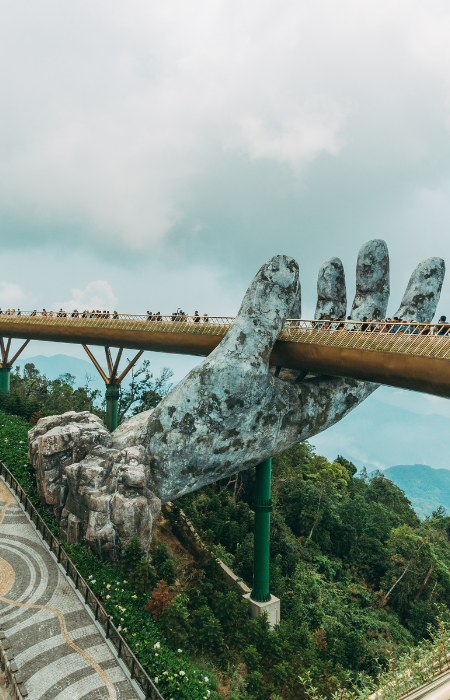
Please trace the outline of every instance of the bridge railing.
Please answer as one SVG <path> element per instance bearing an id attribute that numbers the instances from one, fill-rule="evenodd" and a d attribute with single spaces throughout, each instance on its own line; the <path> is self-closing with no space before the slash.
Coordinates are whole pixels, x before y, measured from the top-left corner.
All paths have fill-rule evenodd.
<path id="1" fill-rule="evenodd" d="M 13 315 L 6 312 L 0 313 L 0 334 L 2 323 L 29 324 L 56 326 L 76 326 L 88 328 L 96 327 L 105 328 L 113 328 L 119 330 L 134 330 L 154 332 L 172 332 L 195 334 L 224 336 L 228 330 L 234 317 L 190 316 L 179 314 L 164 315 L 158 314 L 147 315 L 125 314 L 92 314 L 58 312 L 50 313 L 22 311 Z"/>
<path id="2" fill-rule="evenodd" d="M 408 354 L 440 358 L 450 358 L 450 324 L 405 322 L 397 321 L 351 321 L 292 319 L 287 319 L 278 339 L 283 341 Z M 46 325 L 55 327 L 68 326 L 86 328 L 108 328 L 117 330 L 146 332 L 173 333 L 225 336 L 233 321 L 234 317 L 198 316 L 189 316 L 178 312 L 170 315 L 154 314 L 145 315 L 96 313 L 86 312 L 54 312 L 23 311 L 14 313 L 0 312 L 0 336 L 3 324 L 7 335 L 6 325 Z"/>
<path id="3" fill-rule="evenodd" d="M 146 700 L 165 700 L 162 696 L 114 624 L 101 603 L 66 552 L 57 538 L 51 531 L 36 509 L 23 489 L 4 463 L 0 461 L 0 475 L 16 494 L 20 503 L 43 540 L 64 569 L 66 576 L 69 576 L 84 599 L 85 604 L 90 607 L 97 622 L 104 628 L 106 639 L 110 640 L 115 648 L 118 656 L 126 665 L 130 672 L 131 678 L 137 682 L 145 694 Z"/>
<path id="4" fill-rule="evenodd" d="M 329 321 L 287 320 L 278 340 L 302 343 L 366 350 L 379 351 L 433 357 L 445 359 L 450 357 L 450 325 L 446 324 L 370 321 L 363 322 L 347 321 L 343 322 Z"/>

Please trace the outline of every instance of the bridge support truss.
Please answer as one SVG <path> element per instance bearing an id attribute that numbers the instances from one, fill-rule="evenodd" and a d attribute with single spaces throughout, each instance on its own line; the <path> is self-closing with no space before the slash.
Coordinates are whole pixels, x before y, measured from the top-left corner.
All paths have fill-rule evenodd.
<path id="1" fill-rule="evenodd" d="M 0 376 L 0 393 L 9 394 L 10 390 L 10 375 L 11 369 L 14 363 L 31 340 L 26 340 L 10 360 L 9 355 L 11 343 L 11 338 L 7 338 L 6 345 L 3 336 L 0 340 L 1 357 Z"/>
<path id="2" fill-rule="evenodd" d="M 105 346 L 105 352 L 108 369 L 108 373 L 105 372 L 87 345 L 83 344 L 83 347 L 105 383 L 106 387 L 106 426 L 109 431 L 114 431 L 118 425 L 118 416 L 121 382 L 139 359 L 144 351 L 142 350 L 137 353 L 120 375 L 118 373 L 119 365 L 123 352 L 123 348 L 118 349 L 115 360 L 113 361 L 110 348 Z"/>

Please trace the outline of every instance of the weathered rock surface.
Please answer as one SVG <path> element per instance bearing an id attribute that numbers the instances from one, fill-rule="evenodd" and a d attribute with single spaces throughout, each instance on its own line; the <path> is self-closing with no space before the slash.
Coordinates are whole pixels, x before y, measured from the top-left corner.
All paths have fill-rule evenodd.
<path id="1" fill-rule="evenodd" d="M 445 264 L 443 260 L 439 258 L 429 258 L 418 265 L 412 274 L 399 309 L 395 314 L 396 317 L 409 321 L 424 322 L 430 320 L 433 316 L 440 296 L 445 273 Z"/>
<path id="2" fill-rule="evenodd" d="M 56 517 L 59 517 L 66 500 L 68 490 L 67 479 L 64 468 L 83 459 L 93 448 L 100 445 L 110 447 L 112 440 L 111 435 L 98 417 L 86 411 L 79 413 L 72 411 L 59 416 L 53 416 L 40 419 L 35 427 L 28 434 L 30 459 L 35 468 L 38 492 L 42 501 L 53 507 Z"/>
<path id="3" fill-rule="evenodd" d="M 386 241 L 375 239 L 364 243 L 358 254 L 356 277 L 356 292 L 351 314 L 352 319 L 362 321 L 364 317 L 368 319 L 379 318 L 381 319 L 385 317 L 390 291 L 389 268 L 389 256 Z"/>
<path id="4" fill-rule="evenodd" d="M 40 419 L 35 428 L 29 432 L 29 444 L 30 458 L 36 470 L 37 483 L 42 501 L 52 506 L 63 533 L 69 542 L 76 542 L 84 539 L 100 554 L 116 560 L 118 550 L 124 549 L 132 536 L 137 534 L 146 548 L 150 545 L 153 528 L 161 508 L 161 500 L 148 490 L 149 474 L 149 459 L 142 447 L 132 446 L 121 449 L 111 448 L 113 439 L 99 418 L 87 412 L 78 413 L 70 412 L 63 415 Z"/>
<path id="5" fill-rule="evenodd" d="M 319 319 L 323 317 L 327 319 L 346 317 L 347 301 L 345 275 L 343 265 L 340 259 L 336 257 L 330 257 L 320 267 L 318 276 L 317 289 L 318 299 L 314 318 Z"/>
<path id="6" fill-rule="evenodd" d="M 300 289 L 297 263 L 289 256 L 276 256 L 261 268 L 247 291 L 236 319 L 220 345 L 181 381 L 156 408 L 134 417 L 119 427 L 111 436 L 94 416 L 73 413 L 41 420 L 30 433 L 30 456 L 35 466 L 42 499 L 54 507 L 71 541 L 84 536 L 94 548 L 114 559 L 133 534 L 137 534 L 147 547 L 161 505 L 218 479 L 249 468 L 305 439 L 309 438 L 340 420 L 376 389 L 377 385 L 351 380 L 321 376 L 308 376 L 299 383 L 297 373 L 282 370 L 278 376 L 270 371 L 269 360 L 272 349 L 286 319 L 293 317 L 300 304 Z M 389 294 L 389 261 L 384 241 L 368 241 L 358 255 L 356 293 L 352 314 L 355 319 L 384 317 Z M 430 322 L 437 306 L 443 275 L 443 263 L 425 261 L 415 271 L 404 299 L 404 308 Z M 346 299 L 342 269 L 331 258 L 323 265 L 322 299 L 337 316 Z"/>

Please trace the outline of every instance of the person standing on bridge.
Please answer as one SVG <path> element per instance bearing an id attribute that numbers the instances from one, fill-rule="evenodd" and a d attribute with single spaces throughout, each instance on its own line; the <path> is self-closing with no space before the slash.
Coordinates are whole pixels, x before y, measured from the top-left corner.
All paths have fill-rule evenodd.
<path id="1" fill-rule="evenodd" d="M 194 314 L 194 323 L 198 323 L 200 320 L 199 312 L 196 310 Z"/>
<path id="2" fill-rule="evenodd" d="M 446 317 L 447 316 L 443 315 L 439 318 L 438 324 L 436 324 L 435 328 L 437 332 L 437 335 L 441 335 L 440 336 L 448 334 L 450 330 L 450 326 L 446 321 Z"/>
<path id="3" fill-rule="evenodd" d="M 351 316 L 348 316 L 347 319 L 348 323 L 345 326 L 345 330 L 350 331 L 352 331 L 354 328 L 354 324 L 352 321 L 352 320 Z"/>

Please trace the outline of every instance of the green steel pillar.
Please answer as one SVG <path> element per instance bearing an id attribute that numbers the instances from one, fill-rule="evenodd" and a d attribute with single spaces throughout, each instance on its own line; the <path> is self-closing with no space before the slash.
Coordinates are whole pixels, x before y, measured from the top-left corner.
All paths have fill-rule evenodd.
<path id="1" fill-rule="evenodd" d="M 120 384 L 106 384 L 106 426 L 108 430 L 112 432 L 117 428 L 118 422 L 118 410 L 120 391 Z"/>
<path id="2" fill-rule="evenodd" d="M 4 394 L 9 394 L 10 390 L 10 377 L 11 367 L 2 367 L 0 370 L 0 392 Z"/>
<path id="3" fill-rule="evenodd" d="M 265 602 L 270 601 L 271 597 L 269 591 L 269 562 L 270 540 L 270 512 L 272 508 L 271 493 L 271 459 L 268 459 L 256 467 L 256 475 L 255 494 L 253 504 L 255 514 L 254 531 L 254 560 L 253 589 L 250 596 L 251 599 L 257 602 Z"/>

